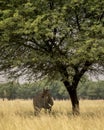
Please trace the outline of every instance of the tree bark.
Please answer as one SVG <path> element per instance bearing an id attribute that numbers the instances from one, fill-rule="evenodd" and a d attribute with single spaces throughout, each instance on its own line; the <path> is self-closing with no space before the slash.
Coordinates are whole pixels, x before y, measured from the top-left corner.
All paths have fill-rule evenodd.
<path id="1" fill-rule="evenodd" d="M 70 96 L 71 101 L 72 105 L 72 109 L 73 115 L 79 115 L 80 114 L 79 109 L 79 101 L 77 96 L 77 92 L 76 88 L 75 88 L 72 86 L 69 85 L 71 84 L 67 81 L 65 81 L 63 82 Z"/>

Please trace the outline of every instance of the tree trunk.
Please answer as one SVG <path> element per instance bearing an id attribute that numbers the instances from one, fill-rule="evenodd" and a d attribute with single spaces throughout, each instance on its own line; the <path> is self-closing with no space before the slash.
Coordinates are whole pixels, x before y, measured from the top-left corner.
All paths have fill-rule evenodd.
<path id="1" fill-rule="evenodd" d="M 79 109 L 79 101 L 77 96 L 77 92 L 76 87 L 75 89 L 72 85 L 71 87 L 68 81 L 64 81 L 64 84 L 70 96 L 71 101 L 72 105 L 72 109 L 73 115 L 79 115 L 80 114 Z"/>

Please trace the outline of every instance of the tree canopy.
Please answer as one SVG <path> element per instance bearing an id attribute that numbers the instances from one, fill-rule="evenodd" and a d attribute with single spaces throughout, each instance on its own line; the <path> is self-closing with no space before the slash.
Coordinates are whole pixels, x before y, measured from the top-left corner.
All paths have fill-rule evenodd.
<path id="1" fill-rule="evenodd" d="M 62 80 L 68 91 L 70 91 L 69 88 L 76 89 L 81 78 L 88 70 L 92 71 L 99 70 L 99 72 L 103 72 L 104 68 L 104 0 L 93 0 L 95 1 L 89 0 L 63 0 L 65 1 L 59 0 L 25 0 L 1 0 L 0 3 L 1 5 L 0 16 L 0 70 L 4 70 L 8 72 L 15 77 L 15 75 L 28 74 L 30 78 L 34 76 L 38 78 L 46 76 L 55 77 L 60 77 Z M 77 99 L 76 102 L 77 105 Z"/>
<path id="2" fill-rule="evenodd" d="M 15 68 L 22 71 L 17 74 L 25 72 L 27 75 L 27 71 L 31 74 L 36 74 L 36 73 L 40 76 L 39 71 L 43 75 L 52 74 L 52 72 L 55 74 L 61 71 L 61 67 L 63 66 L 67 67 L 68 72 L 70 76 L 70 80 L 73 77 L 76 66 L 76 71 L 80 70 L 87 64 L 91 65 L 94 64 L 100 64 L 100 69 L 103 64 L 104 58 L 104 12 L 103 8 L 104 3 L 103 0 L 100 1 L 96 0 L 94 2 L 90 0 L 86 1 L 84 0 L 78 1 L 80 0 L 67 0 L 63 1 L 59 0 L 55 1 L 56 0 L 35 0 L 37 1 L 29 0 L 17 0 L 19 1 L 14 0 L 9 1 L 5 0 L 5 1 L 1 0 L 0 21 L 0 34 L 1 32 L 0 39 L 1 39 L 0 44 L 0 66 L 1 70 L 11 68 Z M 97 68 L 98 70 L 98 65 Z"/>

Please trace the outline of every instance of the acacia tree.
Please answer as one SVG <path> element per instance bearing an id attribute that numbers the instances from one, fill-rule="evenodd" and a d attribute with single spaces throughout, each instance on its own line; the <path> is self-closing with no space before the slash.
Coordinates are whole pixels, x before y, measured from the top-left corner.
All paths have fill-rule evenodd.
<path id="1" fill-rule="evenodd" d="M 0 3 L 1 5 L 0 16 L 0 70 L 3 71 L 3 70 L 14 76 L 18 75 L 19 76 L 24 74 L 30 77 L 41 78 L 47 76 L 52 78 L 55 77 L 61 80 L 65 86 L 70 96 L 72 105 L 73 114 L 79 114 L 79 103 L 77 95 L 77 87 L 80 80 L 84 74 L 88 71 L 95 71 L 95 70 L 103 72 L 104 60 L 104 0 L 94 0 L 96 1 L 88 0 L 63 0 L 65 1 L 57 0 L 17 0 L 2 0 Z"/>

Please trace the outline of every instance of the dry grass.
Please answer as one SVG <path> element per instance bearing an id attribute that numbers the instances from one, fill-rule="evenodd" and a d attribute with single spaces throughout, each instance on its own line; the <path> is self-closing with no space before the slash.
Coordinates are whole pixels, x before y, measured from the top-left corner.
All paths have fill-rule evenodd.
<path id="1" fill-rule="evenodd" d="M 33 108 L 32 101 L 30 100 L 22 100 L 8 101 L 4 101 L 0 100 L 0 130 L 104 130 L 104 101 L 102 100 L 90 101 L 92 100 L 81 100 L 80 103 L 81 115 L 78 117 L 73 117 L 73 115 L 71 113 L 71 105 L 69 101 L 55 101 L 55 102 L 52 113 L 51 115 L 45 114 L 44 111 L 41 112 L 39 117 L 35 117 L 33 114 Z"/>

